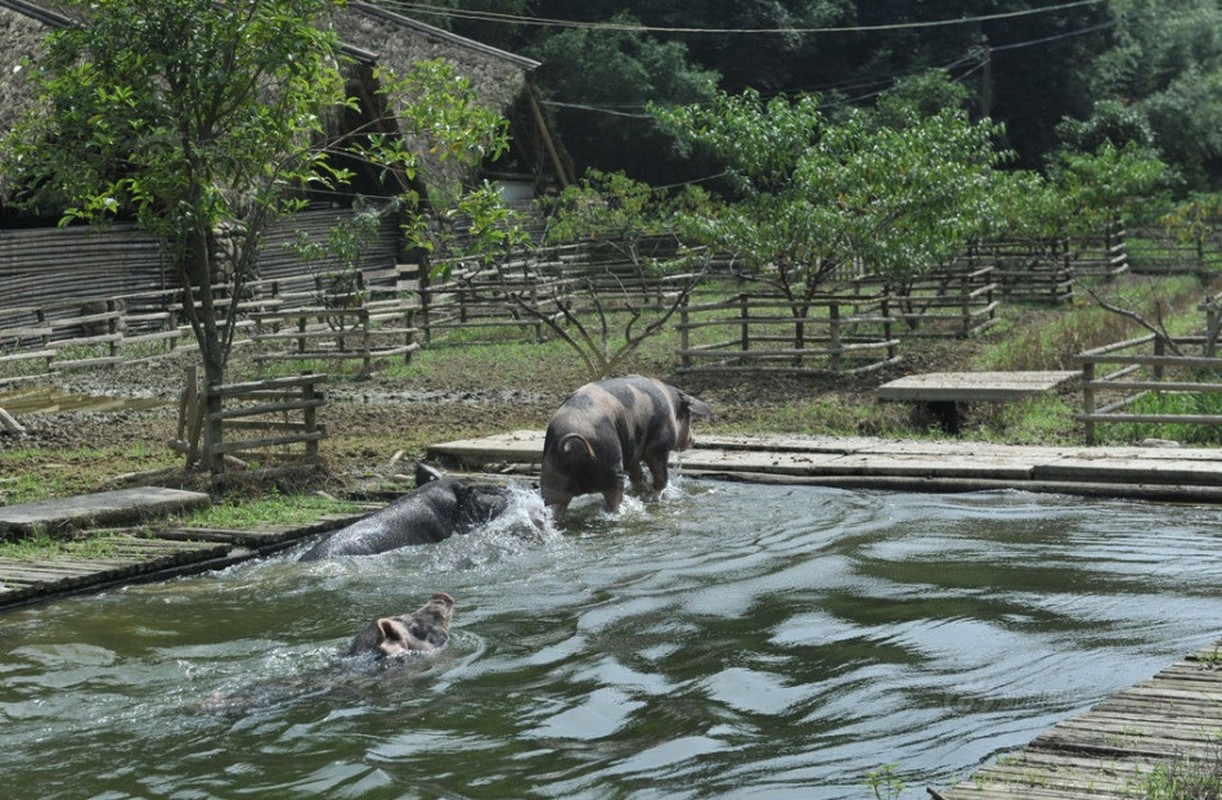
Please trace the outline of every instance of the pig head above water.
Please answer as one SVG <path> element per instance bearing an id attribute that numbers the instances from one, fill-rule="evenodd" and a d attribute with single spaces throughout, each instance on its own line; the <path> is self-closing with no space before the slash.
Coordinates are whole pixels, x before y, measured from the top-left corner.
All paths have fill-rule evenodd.
<path id="1" fill-rule="evenodd" d="M 449 637 L 448 630 L 453 617 L 455 601 L 447 592 L 437 592 L 419 609 L 411 614 L 379 619 L 358 633 L 344 655 L 353 656 L 371 653 L 378 658 L 394 657 L 416 653 L 429 653 L 445 645 Z"/>
<path id="2" fill-rule="evenodd" d="M 707 404 L 660 380 L 637 375 L 591 382 L 579 388 L 565 400 L 547 427 L 542 458 L 540 485 L 543 502 L 559 519 L 574 496 L 601 492 L 608 510 L 618 512 L 623 492 L 622 478 L 626 473 L 636 488 L 644 485 L 642 462 L 649 467 L 653 479 L 651 496 L 656 496 L 668 485 L 668 460 L 671 450 L 684 450 L 692 446 L 691 417 L 710 418 L 714 415 Z"/>
<path id="3" fill-rule="evenodd" d="M 509 506 L 511 488 L 503 484 L 442 477 L 435 472 L 417 470 L 417 489 L 400 497 L 385 507 L 326 537 L 300 557 L 301 562 L 336 556 L 371 555 L 407 546 L 439 542 L 456 534 L 462 534 L 497 517 Z"/>

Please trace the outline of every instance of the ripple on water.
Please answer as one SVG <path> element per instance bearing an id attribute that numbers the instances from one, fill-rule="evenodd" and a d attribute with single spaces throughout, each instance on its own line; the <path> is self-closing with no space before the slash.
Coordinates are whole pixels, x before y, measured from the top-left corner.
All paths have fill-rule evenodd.
<path id="1" fill-rule="evenodd" d="M 0 616 L 0 741 L 11 784 L 38 788 L 11 797 L 282 795 L 336 797 L 483 795 L 525 797 L 861 797 L 867 771 L 898 762 L 913 799 L 925 786 L 961 777 L 992 753 L 1020 745 L 1058 719 L 1152 673 L 1220 632 L 1222 561 L 1207 557 L 1222 540 L 1217 510 L 1029 496 L 1015 491 L 946 496 L 706 483 L 680 477 L 660 504 L 631 503 L 622 516 L 579 506 L 565 527 L 521 528 L 524 516 L 438 544 L 374 557 L 297 564 L 292 553 L 212 574 L 46 604 Z M 413 610 L 438 589 L 458 598 L 452 643 L 441 655 L 399 670 L 342 662 L 335 655 L 370 618 Z M 528 516 L 537 498 L 526 495 L 514 513 Z"/>

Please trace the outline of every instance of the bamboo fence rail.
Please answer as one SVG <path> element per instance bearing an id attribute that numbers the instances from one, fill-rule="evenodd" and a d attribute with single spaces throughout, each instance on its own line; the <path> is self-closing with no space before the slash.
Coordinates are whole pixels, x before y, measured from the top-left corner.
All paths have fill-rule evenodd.
<path id="1" fill-rule="evenodd" d="M 727 373 L 856 374 L 879 369 L 898 360 L 899 340 L 891 334 L 895 320 L 890 314 L 890 302 L 885 295 L 850 295 L 817 297 L 808 305 L 781 297 L 742 293 L 719 301 L 696 303 L 685 302 L 680 308 L 677 329 L 680 335 L 680 373 Z"/>
<path id="2" fill-rule="evenodd" d="M 1194 405 L 1199 398 L 1222 394 L 1222 358 L 1205 355 L 1169 355 L 1166 340 L 1154 333 L 1092 349 L 1074 357 L 1074 366 L 1082 369 L 1083 412 L 1074 417 L 1084 424 L 1086 441 L 1093 444 L 1096 439 L 1096 425 L 1103 423 L 1181 424 L 1212 426 L 1222 425 L 1222 413 L 1194 413 L 1169 410 L 1164 406 L 1152 411 L 1130 410 L 1135 404 L 1152 395 L 1179 395 L 1193 399 L 1188 405 Z M 1173 340 L 1183 353 L 1188 348 L 1202 349 L 1206 342 L 1205 337 L 1178 337 Z"/>
<path id="3" fill-rule="evenodd" d="M 218 386 L 199 388 L 196 369 L 192 367 L 186 370 L 185 386 L 180 397 L 177 435 L 170 443 L 171 448 L 185 456 L 189 466 L 199 461 L 209 465 L 214 459 L 239 460 L 247 467 L 250 458 L 318 458 L 318 441 L 326 436 L 326 429 L 318 420 L 318 409 L 325 404 L 325 395 L 320 388 L 328 380 L 326 375 L 314 373 Z M 221 424 L 224 432 L 223 441 L 206 446 L 200 443 L 206 417 Z M 219 398 L 218 411 L 208 412 L 208 397 Z M 257 435 L 234 439 L 227 435 L 235 432 Z M 293 451 L 294 446 L 302 446 L 303 453 Z"/>

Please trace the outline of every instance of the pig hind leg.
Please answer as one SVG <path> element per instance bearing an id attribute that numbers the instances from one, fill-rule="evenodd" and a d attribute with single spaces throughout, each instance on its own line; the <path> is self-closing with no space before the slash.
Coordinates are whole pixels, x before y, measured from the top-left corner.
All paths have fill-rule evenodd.
<path id="1" fill-rule="evenodd" d="M 618 513 L 623 497 L 623 486 L 617 485 L 603 490 L 602 493 L 607 511 L 613 513 Z"/>
<path id="2" fill-rule="evenodd" d="M 654 453 L 645 454 L 644 460 L 652 475 L 652 490 L 648 498 L 655 501 L 668 484 L 668 453 Z"/>

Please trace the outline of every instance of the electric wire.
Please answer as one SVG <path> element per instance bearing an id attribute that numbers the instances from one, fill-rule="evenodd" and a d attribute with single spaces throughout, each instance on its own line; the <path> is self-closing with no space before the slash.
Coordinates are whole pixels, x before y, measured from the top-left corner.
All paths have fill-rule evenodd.
<path id="1" fill-rule="evenodd" d="M 1018 18 L 1101 4 L 1109 0 L 1080 0 L 1035 8 L 968 17 L 854 26 L 747 28 L 713 28 L 657 26 L 609 21 L 584 21 L 537 17 L 496 12 L 449 8 L 427 4 L 391 0 L 382 4 L 400 9 L 440 17 L 485 22 L 542 27 L 673 34 L 760 35 L 856 33 L 919 29 L 970 24 Z"/>

